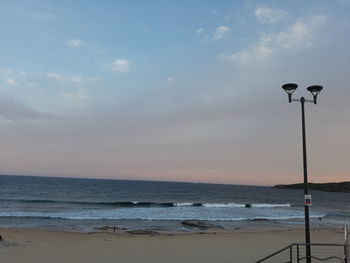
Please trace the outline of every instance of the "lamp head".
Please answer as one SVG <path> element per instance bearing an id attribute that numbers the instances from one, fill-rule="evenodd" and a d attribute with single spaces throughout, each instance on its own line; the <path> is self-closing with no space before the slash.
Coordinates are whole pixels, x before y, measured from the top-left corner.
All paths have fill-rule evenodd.
<path id="1" fill-rule="evenodd" d="M 283 85 L 282 86 L 282 87 L 286 92 L 288 95 L 289 103 L 293 102 L 292 101 L 292 96 L 293 92 L 297 89 L 298 85 L 294 83 L 288 83 Z"/>
<path id="2" fill-rule="evenodd" d="M 314 104 L 317 104 L 317 97 L 319 93 L 320 93 L 323 88 L 322 86 L 318 85 L 312 85 L 314 86 L 310 86 L 306 89 L 313 95 L 314 100 Z"/>

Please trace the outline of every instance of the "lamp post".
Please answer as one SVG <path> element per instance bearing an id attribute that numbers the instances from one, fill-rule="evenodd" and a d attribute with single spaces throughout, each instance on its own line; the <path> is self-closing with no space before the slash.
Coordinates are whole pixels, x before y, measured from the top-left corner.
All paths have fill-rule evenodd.
<path id="1" fill-rule="evenodd" d="M 286 92 L 288 96 L 289 103 L 294 102 L 301 102 L 302 124 L 302 133 L 303 155 L 303 165 L 304 187 L 304 196 L 305 202 L 304 200 L 305 218 L 305 232 L 306 252 L 306 262 L 311 263 L 311 257 L 310 236 L 310 229 L 309 210 L 309 206 L 311 206 L 311 195 L 308 194 L 308 188 L 307 167 L 307 161 L 306 142 L 305 119 L 305 114 L 304 105 L 306 101 L 312 103 L 317 104 L 317 97 L 323 88 L 322 86 L 316 85 L 311 86 L 306 89 L 313 94 L 313 100 L 309 100 L 302 97 L 299 99 L 292 99 L 292 95 L 296 89 L 297 89 L 298 85 L 294 83 L 283 84 L 282 87 Z"/>

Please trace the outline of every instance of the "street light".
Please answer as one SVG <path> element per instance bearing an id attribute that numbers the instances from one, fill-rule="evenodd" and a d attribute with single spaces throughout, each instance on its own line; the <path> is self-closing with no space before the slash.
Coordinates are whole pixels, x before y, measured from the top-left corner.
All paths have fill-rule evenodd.
<path id="1" fill-rule="evenodd" d="M 314 104 L 317 104 L 317 97 L 319 93 L 320 93 L 323 88 L 322 86 L 318 85 L 312 85 L 314 86 L 310 86 L 306 89 L 312 93 L 314 100 Z"/>
<path id="2" fill-rule="evenodd" d="M 297 89 L 298 85 L 293 83 L 290 83 L 282 85 L 282 87 L 286 92 L 288 95 L 289 103 L 293 102 L 292 101 L 292 96 L 293 92 Z"/>
<path id="3" fill-rule="evenodd" d="M 303 97 L 299 99 L 292 99 L 292 95 L 296 89 L 297 89 L 298 85 L 294 83 L 283 84 L 282 87 L 286 92 L 288 96 L 289 103 L 294 102 L 301 102 L 302 122 L 302 132 L 303 154 L 303 163 L 304 185 L 304 194 L 305 202 L 304 200 L 305 214 L 305 229 L 306 251 L 306 257 L 307 263 L 311 263 L 311 257 L 310 236 L 310 229 L 309 210 L 309 206 L 311 206 L 311 195 L 308 195 L 308 189 L 307 166 L 306 142 L 305 121 L 305 114 L 304 105 L 306 101 L 312 103 L 317 104 L 317 97 L 323 88 L 322 86 L 318 85 L 309 86 L 307 89 L 313 96 L 313 100 L 308 100 Z"/>

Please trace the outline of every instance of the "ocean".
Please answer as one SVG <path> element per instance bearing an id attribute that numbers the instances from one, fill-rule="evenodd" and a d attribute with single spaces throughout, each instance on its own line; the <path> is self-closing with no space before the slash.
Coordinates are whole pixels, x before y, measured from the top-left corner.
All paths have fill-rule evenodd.
<path id="1" fill-rule="evenodd" d="M 272 189 L 271 187 L 193 183 L 91 179 L 62 178 L 0 175 L 0 227 L 55 229 L 82 231 L 95 231 L 97 227 L 108 225 L 130 230 L 142 229 L 149 230 L 197 231 L 184 226 L 181 222 L 185 220 L 198 220 L 212 223 L 227 229 L 232 229 L 258 227 L 288 227 L 292 225 L 302 225 L 304 216 L 303 190 Z M 313 202 L 311 209 L 311 226 L 321 226 L 350 224 L 350 193 L 338 193 L 311 191 Z"/>

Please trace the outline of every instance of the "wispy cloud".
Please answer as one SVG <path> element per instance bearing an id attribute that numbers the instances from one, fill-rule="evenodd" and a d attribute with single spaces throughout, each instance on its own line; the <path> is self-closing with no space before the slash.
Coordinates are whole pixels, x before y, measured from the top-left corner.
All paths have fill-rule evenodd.
<path id="1" fill-rule="evenodd" d="M 130 71 L 130 61 L 125 59 L 116 59 L 112 64 L 112 70 L 113 70 L 120 73 L 126 73 Z"/>
<path id="2" fill-rule="evenodd" d="M 46 73 L 46 76 L 49 78 L 60 81 L 64 80 L 66 78 L 62 75 L 57 73 L 48 72 L 50 73 Z"/>
<path id="3" fill-rule="evenodd" d="M 5 76 L 9 76 L 15 73 L 14 72 L 12 69 L 8 68 L 3 68 L 1 69 L 0 70 L 0 74 L 4 75 Z"/>
<path id="4" fill-rule="evenodd" d="M 217 27 L 214 33 L 213 38 L 214 39 L 218 40 L 221 39 L 228 37 L 230 30 L 230 28 L 226 26 L 222 26 L 224 25 Z"/>
<path id="5" fill-rule="evenodd" d="M 26 121 L 41 120 L 45 120 L 54 118 L 58 118 L 58 116 L 51 114 L 37 111 L 26 105 L 20 101 L 8 96 L 0 96 L 0 117 L 1 117 L 6 120 L 13 121 Z"/>
<path id="6" fill-rule="evenodd" d="M 308 18 L 304 20 L 300 20 L 295 23 L 285 32 L 281 32 L 275 36 L 271 39 L 276 42 L 277 45 L 281 47 L 286 48 L 292 47 L 300 44 L 308 46 L 312 44 L 315 33 L 317 33 L 325 23 L 327 19 L 327 17 L 323 15 L 316 15 Z"/>
<path id="7" fill-rule="evenodd" d="M 18 86 L 18 82 L 15 80 L 11 78 L 7 78 L 6 81 L 7 84 L 14 86 Z"/>
<path id="8" fill-rule="evenodd" d="M 37 84 L 33 83 L 29 83 L 26 85 L 30 88 L 34 88 L 38 86 Z"/>
<path id="9" fill-rule="evenodd" d="M 302 49 L 312 45 L 315 37 L 327 20 L 327 17 L 323 15 L 316 15 L 305 19 L 299 20 L 285 30 L 275 34 L 263 34 L 259 39 L 257 44 L 251 47 L 229 55 L 220 55 L 220 57 L 228 59 L 242 65 L 247 65 L 268 58 L 272 55 L 280 51 L 293 48 Z"/>
<path id="10" fill-rule="evenodd" d="M 264 23 L 271 23 L 279 21 L 283 19 L 287 14 L 285 11 L 277 9 L 273 9 L 266 7 L 258 7 L 257 9 L 256 7 L 254 14 L 258 21 Z"/>
<path id="11" fill-rule="evenodd" d="M 172 77 L 167 77 L 166 80 L 167 82 L 171 83 L 175 81 L 176 80 Z"/>
<path id="12" fill-rule="evenodd" d="M 56 9 L 57 10 L 50 9 L 30 7 L 22 4 L 20 8 L 5 9 L 7 14 L 18 19 L 24 19 L 29 21 L 32 20 L 46 23 L 50 22 L 54 22 L 61 21 L 64 17 L 60 10 Z"/>
<path id="13" fill-rule="evenodd" d="M 80 87 L 71 91 L 64 92 L 61 94 L 64 98 L 67 106 L 75 108 L 85 106 L 89 104 L 90 102 L 91 97 L 87 89 Z"/>
<path id="14" fill-rule="evenodd" d="M 141 25 L 143 32 L 148 33 L 152 32 L 151 31 L 149 27 L 145 25 Z"/>
<path id="15" fill-rule="evenodd" d="M 75 47 L 76 48 L 85 46 L 85 45 L 84 41 L 83 41 L 79 39 L 71 39 L 67 41 L 66 44 L 71 47 Z"/>
<path id="16" fill-rule="evenodd" d="M 201 27 L 197 29 L 196 32 L 198 34 L 200 34 L 205 30 Z"/>
<path id="17" fill-rule="evenodd" d="M 49 72 L 44 75 L 48 78 L 61 82 L 71 83 L 74 84 L 91 83 L 103 80 L 103 78 L 98 76 L 84 77 L 76 75 L 69 75 L 61 74 L 53 72 Z"/>
<path id="18" fill-rule="evenodd" d="M 71 82 L 78 84 L 82 82 L 82 78 L 78 76 L 72 76 L 70 79 Z"/>

